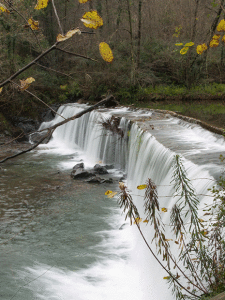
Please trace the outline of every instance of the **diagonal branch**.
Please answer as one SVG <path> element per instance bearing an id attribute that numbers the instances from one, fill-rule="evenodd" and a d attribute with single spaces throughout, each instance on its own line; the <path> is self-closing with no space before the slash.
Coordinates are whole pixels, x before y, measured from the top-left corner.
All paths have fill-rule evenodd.
<path id="1" fill-rule="evenodd" d="M 71 117 L 48 128 L 38 131 L 35 132 L 38 133 L 48 130 L 47 131 L 47 133 L 41 138 L 39 142 L 38 142 L 34 145 L 28 149 L 26 150 L 11 156 L 7 157 L 0 161 L 0 163 L 2 163 L 8 160 L 21 155 L 30 151 L 34 149 L 42 142 L 48 137 L 50 137 L 56 128 L 78 118 L 79 118 L 85 114 L 92 111 L 98 107 L 106 103 L 112 99 L 113 97 L 112 95 L 108 95 L 106 98 L 82 111 Z"/>
<path id="2" fill-rule="evenodd" d="M 15 78 L 20 74 L 29 68 L 34 64 L 40 59 L 53 50 L 57 48 L 56 47 L 58 44 L 58 42 L 57 42 L 54 44 L 44 52 L 39 55 L 39 56 L 29 63 L 24 67 L 15 73 L 7 79 L 4 82 L 0 83 L 0 88 L 2 87 L 11 81 Z"/>
<path id="3" fill-rule="evenodd" d="M 31 95 L 42 103 L 46 106 L 53 112 L 64 119 L 65 120 L 66 120 L 63 116 L 59 114 L 52 108 L 46 103 L 34 94 L 26 89 L 24 91 Z M 11 81 L 12 83 L 20 88 L 20 87 L 21 86 L 16 83 L 12 81 Z"/>

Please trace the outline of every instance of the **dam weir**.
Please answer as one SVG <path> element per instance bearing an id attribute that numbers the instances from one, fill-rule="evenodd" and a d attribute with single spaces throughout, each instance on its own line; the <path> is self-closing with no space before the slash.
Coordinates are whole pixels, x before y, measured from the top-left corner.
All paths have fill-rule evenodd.
<path id="1" fill-rule="evenodd" d="M 143 199 L 144 191 L 136 189 L 138 185 L 145 184 L 149 177 L 156 184 L 159 197 L 160 207 L 166 207 L 169 211 L 174 203 L 174 189 L 171 183 L 173 174 L 174 156 L 179 154 L 197 195 L 199 195 L 199 219 L 203 216 L 203 206 L 212 202 L 208 189 L 213 186 L 216 180 L 221 176 L 222 168 L 219 156 L 225 154 L 225 143 L 223 137 L 212 133 L 195 124 L 191 124 L 166 114 L 143 110 L 133 110 L 125 108 L 106 109 L 102 108 L 85 115 L 56 129 L 49 144 L 40 146 L 39 153 L 63 155 L 71 151 L 72 155 L 60 163 L 62 168 L 71 170 L 74 165 L 83 160 L 86 169 L 91 169 L 97 163 L 104 165 L 114 165 L 109 174 L 118 181 L 113 187 L 113 191 L 119 191 L 118 182 L 121 175 L 126 175 L 125 183 L 130 191 L 142 217 L 143 213 Z M 92 234 L 101 236 L 101 241 L 86 249 L 82 249 L 83 254 L 98 251 L 91 263 L 87 263 L 81 266 L 71 265 L 70 269 L 54 266 L 46 274 L 35 281 L 32 287 L 36 299 L 85 300 L 137 300 L 171 300 L 175 299 L 172 293 L 163 277 L 167 275 L 154 259 L 144 243 L 136 227 L 129 224 L 129 220 L 125 221 L 125 216 L 116 204 L 116 198 L 108 200 L 101 189 L 102 197 L 107 203 L 112 202 L 114 207 L 107 206 L 111 215 L 99 215 L 100 219 L 108 222 L 111 228 L 105 229 L 103 224 L 101 230 Z M 69 118 L 87 107 L 82 104 L 70 104 L 60 107 L 58 111 L 64 118 Z M 112 117 L 119 118 L 119 133 L 108 130 L 101 125 Z M 43 273 L 48 267 L 39 261 L 37 265 L 27 268 L 27 272 L 36 276 Z M 153 231 L 150 225 L 142 224 L 140 225 L 147 240 L 151 243 Z M 40 129 L 44 129 L 63 120 L 60 116 L 56 116 L 54 120 L 42 124 Z M 86 204 L 87 209 L 91 210 L 92 202 L 96 202 L 99 197 L 90 191 L 90 198 Z M 162 213 L 164 224 L 169 225 L 169 214 Z M 84 219 L 80 232 L 88 226 L 89 220 Z M 171 236 L 168 225 L 168 238 Z M 178 251 L 174 244 L 173 252 Z M 85 208 L 85 198 L 83 204 Z M 96 222 L 92 219 L 92 224 Z"/>

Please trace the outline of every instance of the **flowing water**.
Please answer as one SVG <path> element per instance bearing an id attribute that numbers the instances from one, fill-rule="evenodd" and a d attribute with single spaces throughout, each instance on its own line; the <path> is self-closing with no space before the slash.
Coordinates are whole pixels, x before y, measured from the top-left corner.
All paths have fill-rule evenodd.
<path id="1" fill-rule="evenodd" d="M 88 114 L 57 129 L 50 142 L 27 155 L 4 164 L 0 184 L 1 234 L 0 238 L 1 252 L 0 295 L 1 299 L 36 300 L 42 299 L 59 300 L 113 300 L 117 299 L 126 300 L 143 299 L 156 300 L 175 299 L 162 277 L 167 275 L 156 262 L 148 251 L 135 226 L 129 226 L 129 221 L 124 220 L 115 198 L 109 199 L 104 194 L 107 189 L 118 191 L 118 182 L 123 173 L 127 174 L 126 184 L 134 196 L 134 200 L 142 216 L 143 213 L 142 202 L 143 191 L 138 191 L 135 186 L 145 183 L 149 177 L 156 183 L 161 207 L 171 208 L 175 200 L 171 197 L 173 190 L 171 183 L 174 154 L 180 154 L 186 169 L 196 191 L 200 196 L 199 214 L 201 218 L 203 205 L 212 201 L 207 190 L 221 174 L 222 170 L 219 155 L 225 153 L 225 145 L 223 137 L 215 135 L 194 125 L 172 118 L 168 115 L 162 115 L 146 111 L 131 111 L 126 108 L 106 110 L 102 109 Z M 114 183 L 97 185 L 70 179 L 70 172 L 73 166 L 80 161 L 84 162 L 86 168 L 92 168 L 97 162 L 114 165 L 109 176 L 114 178 Z M 123 131 L 123 137 L 107 131 L 100 125 L 100 121 L 108 119 L 112 114 L 121 118 L 120 127 Z M 59 113 L 68 118 L 86 107 L 84 105 L 67 105 L 59 109 Z M 150 227 L 142 224 L 142 229 L 149 242 L 153 233 Z M 57 116 L 53 121 L 41 124 L 42 129 L 61 121 L 61 117 Z M 168 225 L 167 214 L 163 214 L 164 220 Z"/>

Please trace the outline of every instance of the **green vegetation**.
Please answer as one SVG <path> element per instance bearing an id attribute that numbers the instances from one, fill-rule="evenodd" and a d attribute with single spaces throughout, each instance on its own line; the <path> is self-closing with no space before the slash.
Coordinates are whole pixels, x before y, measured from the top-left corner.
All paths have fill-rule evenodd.
<path id="1" fill-rule="evenodd" d="M 171 183 L 174 188 L 174 196 L 176 200 L 172 207 L 162 207 L 161 208 L 156 185 L 148 178 L 146 184 L 138 185 L 137 189 L 145 189 L 144 201 L 143 205 L 144 211 L 141 216 L 133 200 L 132 195 L 128 190 L 124 183 L 120 183 L 119 186 L 121 191 L 117 201 L 126 214 L 125 219 L 130 219 L 130 224 L 135 223 L 147 247 L 164 270 L 166 275 L 163 279 L 167 280 L 170 287 L 171 287 L 176 299 L 209 299 L 213 296 L 225 291 L 225 238 L 224 234 L 225 216 L 225 200 L 224 196 L 225 188 L 225 181 L 222 177 L 217 185 L 210 189 L 213 201 L 205 204 L 200 217 L 198 207 L 199 199 L 188 177 L 180 157 L 177 154 L 174 158 L 173 169 L 173 178 Z M 152 242 L 154 246 L 146 240 L 140 226 L 141 221 L 147 224 L 145 226 L 152 226 L 153 236 Z M 165 224 L 162 219 L 162 212 L 170 215 L 167 219 L 169 223 Z M 115 193 L 111 191 L 106 191 L 107 197 L 113 197 Z M 221 162 L 225 158 L 221 156 Z M 158 253 L 157 257 L 154 253 Z M 179 264 L 180 260 L 183 264 Z"/>

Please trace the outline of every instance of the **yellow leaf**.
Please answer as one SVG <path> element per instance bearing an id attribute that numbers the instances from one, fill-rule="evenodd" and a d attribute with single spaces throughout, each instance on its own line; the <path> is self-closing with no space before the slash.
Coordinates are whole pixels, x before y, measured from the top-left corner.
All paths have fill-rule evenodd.
<path id="1" fill-rule="evenodd" d="M 194 45 L 194 43 L 192 42 L 188 42 L 190 43 L 186 43 L 185 46 L 186 47 L 190 47 Z"/>
<path id="2" fill-rule="evenodd" d="M 113 192 L 109 194 L 108 197 L 109 198 L 113 198 L 117 193 L 118 192 Z"/>
<path id="3" fill-rule="evenodd" d="M 79 0 L 79 2 L 83 4 L 84 3 L 88 2 L 90 0 Z"/>
<path id="4" fill-rule="evenodd" d="M 28 23 L 30 26 L 32 30 L 38 30 L 39 28 L 39 22 L 34 20 L 31 18 L 28 20 Z"/>
<path id="5" fill-rule="evenodd" d="M 225 21 L 223 18 L 218 25 L 217 27 L 217 31 L 222 32 L 220 31 L 225 31 Z"/>
<path id="6" fill-rule="evenodd" d="M 225 34 L 222 38 L 222 40 L 225 44 Z"/>
<path id="7" fill-rule="evenodd" d="M 177 244 L 179 244 L 179 242 L 177 241 L 174 242 Z"/>
<path id="8" fill-rule="evenodd" d="M 167 212 L 167 208 L 162 208 L 161 211 L 163 212 Z"/>
<path id="9" fill-rule="evenodd" d="M 107 190 L 105 193 L 105 195 L 110 195 L 108 194 L 114 193 L 110 190 Z"/>
<path id="10" fill-rule="evenodd" d="M 204 222 L 204 220 L 203 219 L 199 219 L 199 222 Z"/>
<path id="11" fill-rule="evenodd" d="M 184 44 L 182 43 L 176 43 L 175 46 L 182 46 Z"/>
<path id="12" fill-rule="evenodd" d="M 183 47 L 180 51 L 180 54 L 185 55 L 189 49 L 189 47 L 185 47 L 187 46 Z"/>
<path id="13" fill-rule="evenodd" d="M 113 54 L 108 44 L 104 42 L 101 42 L 99 45 L 99 50 L 102 57 L 105 61 L 109 62 L 109 63 L 113 61 L 114 57 L 113 59 Z"/>
<path id="14" fill-rule="evenodd" d="M 167 276 L 165 277 L 162 278 L 166 280 L 170 279 L 170 276 Z"/>
<path id="15" fill-rule="evenodd" d="M 138 218 L 140 217 L 136 218 L 135 219 L 134 224 L 139 224 L 142 220 L 142 218 Z"/>
<path id="16" fill-rule="evenodd" d="M 10 12 L 4 5 L 0 3 L 0 11 L 5 12 L 8 14 L 10 14 Z"/>
<path id="17" fill-rule="evenodd" d="M 85 26 L 89 28 L 96 29 L 101 26 L 103 25 L 103 19 L 98 14 L 96 10 L 93 10 L 89 12 L 86 12 L 83 16 L 81 20 L 84 24 Z"/>
<path id="18" fill-rule="evenodd" d="M 165 241 L 173 241 L 173 239 L 165 239 Z"/>
<path id="19" fill-rule="evenodd" d="M 26 90 L 30 85 L 33 81 L 34 81 L 36 80 L 32 77 L 30 77 L 25 80 L 20 80 L 21 85 L 20 88 L 21 91 Z"/>
<path id="20" fill-rule="evenodd" d="M 143 185 L 141 185 L 137 186 L 137 189 L 142 190 L 142 189 L 146 189 L 147 187 L 147 185 L 145 184 Z"/>
<path id="21" fill-rule="evenodd" d="M 217 34 L 213 36 L 212 39 L 219 40 L 221 36 L 220 34 Z"/>
<path id="22" fill-rule="evenodd" d="M 212 47 L 210 48 L 217 47 L 219 44 L 219 40 L 217 39 L 212 39 L 210 42 L 209 46 Z"/>
<path id="23" fill-rule="evenodd" d="M 149 222 L 146 218 L 143 222 L 144 223 L 148 223 Z"/>
<path id="24" fill-rule="evenodd" d="M 49 0 L 37 0 L 37 3 L 34 9 L 38 9 L 37 10 L 47 7 L 48 3 Z"/>
<path id="25" fill-rule="evenodd" d="M 81 34 L 81 31 L 77 28 L 78 29 L 71 30 L 66 33 L 66 35 L 58 34 L 57 38 L 57 42 L 61 42 L 66 40 L 70 38 L 75 34 L 77 34 L 75 33 Z"/>
<path id="26" fill-rule="evenodd" d="M 67 85 L 60 85 L 60 89 L 65 90 L 67 89 Z"/>
<path id="27" fill-rule="evenodd" d="M 0 89 L 0 94 L 2 92 L 3 88 L 2 86 Z"/>
<path id="28" fill-rule="evenodd" d="M 204 42 L 204 44 L 198 45 L 196 49 L 197 54 L 201 55 L 203 52 L 207 50 L 207 46 Z"/>

